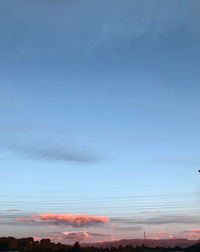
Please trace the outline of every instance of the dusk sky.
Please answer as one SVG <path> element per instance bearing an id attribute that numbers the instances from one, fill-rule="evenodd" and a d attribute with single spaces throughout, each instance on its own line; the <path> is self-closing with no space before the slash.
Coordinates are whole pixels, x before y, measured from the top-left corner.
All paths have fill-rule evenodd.
<path id="1" fill-rule="evenodd" d="M 64 243 L 101 241 L 125 238 L 142 238 L 145 230 L 148 238 L 171 238 L 176 237 L 194 239 L 200 238 L 200 158 L 200 0 L 194 0 L 55 0 L 0 0 L 0 186 L 0 236 L 28 237 L 33 235 L 36 239 L 49 237 L 54 241 L 60 241 Z"/>

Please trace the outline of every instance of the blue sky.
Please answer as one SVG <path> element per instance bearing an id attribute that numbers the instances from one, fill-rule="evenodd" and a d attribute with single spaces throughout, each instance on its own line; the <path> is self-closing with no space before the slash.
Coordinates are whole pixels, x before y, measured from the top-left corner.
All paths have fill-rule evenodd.
<path id="1" fill-rule="evenodd" d="M 200 122 L 200 88 L 199 84 L 200 42 L 199 0 L 179 1 L 138 0 L 82 1 L 22 0 L 14 1 L 0 0 L 0 28 L 1 32 L 0 49 L 0 114 L 1 206 L 0 235 L 27 236 L 33 235 L 39 237 L 54 236 L 55 240 L 61 235 L 64 242 L 74 241 L 65 232 L 80 232 L 84 241 L 102 240 L 102 233 L 105 240 L 132 237 L 141 237 L 146 229 L 150 237 L 170 236 L 183 237 L 192 236 L 190 230 L 199 228 L 199 177 L 197 172 L 200 164 L 199 154 L 200 140 L 199 132 Z M 110 221 L 102 224 L 77 227 L 67 223 L 47 226 L 50 220 L 44 223 L 37 217 L 44 212 L 81 214 L 110 217 Z M 19 223 L 16 218 L 36 215 L 34 222 L 39 225 L 30 226 L 27 220 Z M 89 238 L 85 237 L 83 232 L 91 232 Z M 197 231 L 194 236 L 199 237 Z"/>

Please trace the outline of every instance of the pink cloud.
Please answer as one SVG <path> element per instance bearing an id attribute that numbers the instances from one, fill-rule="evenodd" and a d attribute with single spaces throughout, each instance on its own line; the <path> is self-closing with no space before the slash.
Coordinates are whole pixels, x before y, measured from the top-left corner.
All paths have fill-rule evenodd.
<path id="1" fill-rule="evenodd" d="M 100 233 L 84 231 L 75 231 L 71 232 L 51 232 L 44 238 L 48 238 L 54 241 L 68 240 L 71 241 L 79 241 L 79 242 L 83 240 L 90 239 L 88 238 L 94 239 L 93 241 L 99 239 L 97 240 L 101 241 L 105 238 L 109 237 L 110 239 L 111 235 L 110 234 Z"/>
<path id="2" fill-rule="evenodd" d="M 188 230 L 186 231 L 188 232 L 200 232 L 200 229 L 190 229 Z"/>
<path id="3" fill-rule="evenodd" d="M 169 235 L 168 238 L 170 239 L 174 239 L 177 238 L 173 235 Z"/>
<path id="4" fill-rule="evenodd" d="M 185 237 L 199 237 L 200 239 L 200 229 L 189 229 L 185 231 L 186 235 L 185 233 Z"/>
<path id="5" fill-rule="evenodd" d="M 151 211 L 150 210 L 146 210 L 142 213 L 151 213 Z"/>
<path id="6" fill-rule="evenodd" d="M 35 236 L 33 236 L 34 241 L 40 241 L 42 238 Z"/>
<path id="7" fill-rule="evenodd" d="M 168 232 L 164 231 L 160 231 L 160 233 L 159 231 L 157 236 L 162 239 L 164 238 L 167 239 L 167 238 L 170 239 L 174 239 L 175 237 L 175 236 Z"/>
<path id="8" fill-rule="evenodd" d="M 52 229 L 56 228 L 58 226 L 54 225 L 49 225 L 48 227 Z"/>
<path id="9" fill-rule="evenodd" d="M 92 233 L 91 235 L 90 233 L 83 231 L 79 232 L 62 232 L 64 240 L 65 239 L 69 239 L 75 241 L 79 241 L 79 242 L 81 241 L 92 237 Z"/>
<path id="10" fill-rule="evenodd" d="M 159 210 L 153 211 L 149 210 L 145 210 L 145 211 L 141 213 L 157 213 L 158 214 L 162 212 Z"/>
<path id="11" fill-rule="evenodd" d="M 167 234 L 169 233 L 165 231 L 160 231 L 159 233 L 158 231 L 158 236 L 168 235 Z"/>
<path id="12" fill-rule="evenodd" d="M 26 218 L 24 217 L 17 217 L 16 220 L 19 221 L 26 221 Z"/>
<path id="13" fill-rule="evenodd" d="M 52 241 L 62 241 L 63 239 L 63 237 L 59 235 L 52 235 L 45 237 L 45 240 L 47 238 L 51 240 Z"/>
<path id="14" fill-rule="evenodd" d="M 159 240 L 161 238 L 158 236 L 152 236 L 148 238 L 155 240 Z"/>
<path id="15" fill-rule="evenodd" d="M 200 233 L 192 232 L 184 235 L 186 236 L 184 237 L 200 237 Z"/>
<path id="16" fill-rule="evenodd" d="M 118 224 L 111 224 L 111 226 L 115 228 L 119 226 Z"/>
<path id="17" fill-rule="evenodd" d="M 84 214 L 80 214 L 62 213 L 52 213 L 49 212 L 45 213 L 32 216 L 25 217 L 21 217 L 16 219 L 18 221 L 30 222 L 45 223 L 57 225 L 60 224 L 70 225 L 75 227 L 79 226 L 83 226 L 95 224 L 103 224 L 109 221 L 110 220 L 109 217 L 105 216 L 88 215 Z"/>

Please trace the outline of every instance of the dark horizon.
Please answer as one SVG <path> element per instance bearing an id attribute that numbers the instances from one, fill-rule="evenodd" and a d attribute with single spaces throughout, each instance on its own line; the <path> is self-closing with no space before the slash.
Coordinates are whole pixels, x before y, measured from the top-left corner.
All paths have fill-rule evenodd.
<path id="1" fill-rule="evenodd" d="M 110 241 L 91 243 L 81 243 L 81 241 L 75 241 L 75 239 L 73 243 L 63 243 L 59 242 L 57 243 L 52 241 L 48 238 L 39 240 L 41 241 L 36 240 L 32 237 L 23 238 L 5 237 L 0 237 L 0 251 L 4 250 L 7 245 L 7 249 L 25 251 L 29 250 L 31 251 L 37 249 L 42 249 L 46 250 L 50 248 L 54 251 L 60 249 L 71 247 L 81 246 L 83 248 L 91 247 L 96 248 L 102 249 L 102 248 L 106 249 L 113 248 L 125 248 L 128 246 L 134 248 L 139 247 L 143 247 L 145 246 L 151 248 L 161 247 L 166 248 L 176 248 L 174 247 L 186 248 L 197 244 L 200 248 L 200 240 L 190 240 L 185 238 L 177 239 L 179 238 L 169 239 L 162 239 L 158 240 L 154 239 L 124 239 L 120 240 Z"/>

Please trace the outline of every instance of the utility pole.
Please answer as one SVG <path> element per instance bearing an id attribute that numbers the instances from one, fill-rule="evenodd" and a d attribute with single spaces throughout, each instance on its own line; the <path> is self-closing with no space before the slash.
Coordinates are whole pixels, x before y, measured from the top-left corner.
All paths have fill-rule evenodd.
<path id="1" fill-rule="evenodd" d="M 146 232 L 144 230 L 144 240 L 146 240 Z"/>

